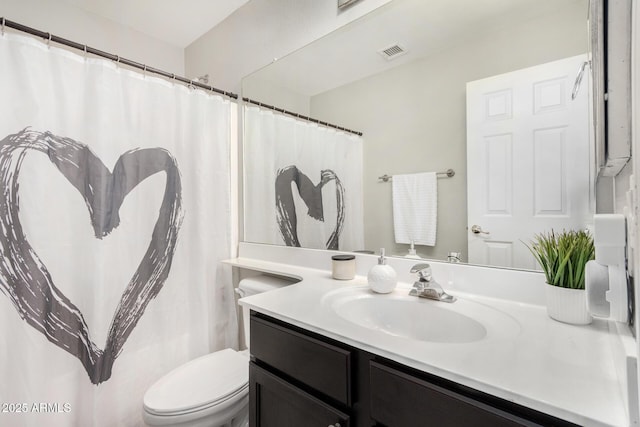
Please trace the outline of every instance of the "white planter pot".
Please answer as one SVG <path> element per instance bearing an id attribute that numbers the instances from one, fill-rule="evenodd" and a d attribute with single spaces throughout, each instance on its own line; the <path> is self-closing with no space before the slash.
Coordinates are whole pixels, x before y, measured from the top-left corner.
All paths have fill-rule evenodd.
<path id="1" fill-rule="evenodd" d="M 586 297 L 586 292 L 582 289 L 576 289 L 564 288 L 545 284 L 545 291 L 547 310 L 548 315 L 552 318 L 561 322 L 579 325 L 586 325 L 591 323 L 593 319 L 587 310 Z"/>

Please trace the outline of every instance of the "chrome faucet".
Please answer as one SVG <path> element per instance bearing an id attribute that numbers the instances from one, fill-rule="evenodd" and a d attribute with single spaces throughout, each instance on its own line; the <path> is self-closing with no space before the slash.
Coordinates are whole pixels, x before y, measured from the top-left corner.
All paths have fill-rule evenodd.
<path id="1" fill-rule="evenodd" d="M 412 273 L 418 273 L 419 279 L 415 281 L 409 295 L 424 298 L 434 299 L 434 300 L 451 303 L 457 300 L 456 298 L 446 293 L 438 282 L 433 279 L 430 265 L 425 263 L 421 263 L 413 266 L 410 271 Z"/>
<path id="2" fill-rule="evenodd" d="M 459 252 L 449 252 L 447 257 L 447 261 L 451 263 L 460 263 L 461 261 L 461 253 Z"/>

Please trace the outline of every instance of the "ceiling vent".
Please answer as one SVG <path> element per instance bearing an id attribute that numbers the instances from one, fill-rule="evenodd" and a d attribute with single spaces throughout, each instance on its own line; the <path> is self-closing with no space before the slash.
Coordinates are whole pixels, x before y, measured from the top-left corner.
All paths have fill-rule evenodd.
<path id="1" fill-rule="evenodd" d="M 379 54 L 387 60 L 391 60 L 403 55 L 408 52 L 405 48 L 399 44 L 394 44 L 390 46 L 378 51 Z"/>

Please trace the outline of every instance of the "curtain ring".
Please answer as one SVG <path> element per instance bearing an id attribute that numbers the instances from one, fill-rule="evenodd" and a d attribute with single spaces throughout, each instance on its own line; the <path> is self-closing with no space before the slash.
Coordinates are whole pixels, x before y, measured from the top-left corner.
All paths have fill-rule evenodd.
<path id="1" fill-rule="evenodd" d="M 83 46 L 84 56 L 85 61 L 87 58 L 88 51 L 87 49 L 87 45 L 85 45 Z"/>
<path id="2" fill-rule="evenodd" d="M 52 39 L 52 34 L 50 33 L 48 33 L 47 47 L 50 48 L 50 46 Z"/>
<path id="3" fill-rule="evenodd" d="M 143 77 L 146 78 L 147 66 L 148 65 L 144 64 L 143 71 Z"/>
<path id="4" fill-rule="evenodd" d="M 5 32 L 5 19 L 3 16 L 2 20 L 1 25 L 0 35 L 3 36 L 4 36 Z"/>

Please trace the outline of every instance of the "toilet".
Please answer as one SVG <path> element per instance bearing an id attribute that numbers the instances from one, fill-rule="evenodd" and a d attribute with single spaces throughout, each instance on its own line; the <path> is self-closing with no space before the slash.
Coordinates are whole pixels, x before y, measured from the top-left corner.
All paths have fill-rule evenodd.
<path id="1" fill-rule="evenodd" d="M 192 360 L 180 366 L 163 376 L 148 389 L 143 398 L 143 419 L 146 425 L 153 426 L 204 427 L 247 427 L 249 395 L 248 374 L 249 350 L 239 351 L 227 348 Z M 240 280 L 237 292 L 241 297 L 248 296 L 276 289 L 294 283 L 286 279 L 263 275 Z M 243 308 L 242 314 L 245 340 L 248 348 L 249 342 L 249 308 Z"/>

